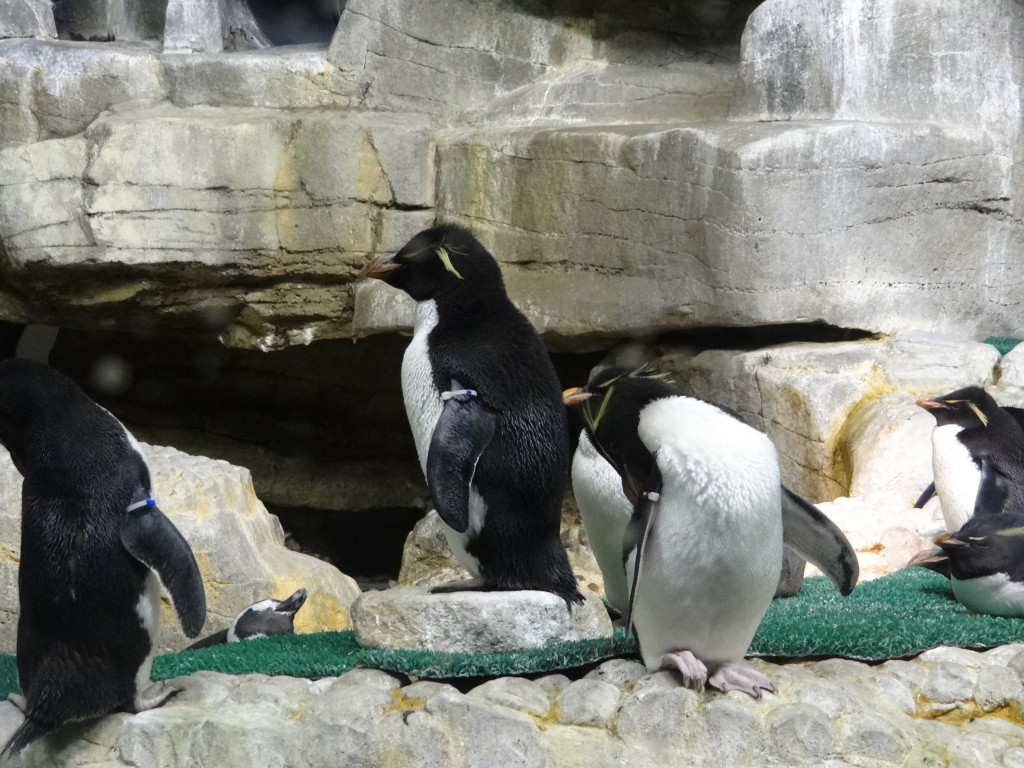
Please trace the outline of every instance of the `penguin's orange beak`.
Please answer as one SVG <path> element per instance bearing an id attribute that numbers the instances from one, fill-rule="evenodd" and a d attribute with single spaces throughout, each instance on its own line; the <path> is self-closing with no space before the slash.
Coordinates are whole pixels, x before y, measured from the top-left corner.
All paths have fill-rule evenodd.
<path id="1" fill-rule="evenodd" d="M 944 533 L 935 538 L 935 544 L 943 550 L 945 551 L 949 551 L 965 545 L 965 542 L 956 538 L 954 534 Z"/>
<path id="2" fill-rule="evenodd" d="M 934 549 L 920 551 L 910 559 L 907 564 L 909 566 L 917 566 L 928 567 L 946 560 L 947 556 L 943 551 Z"/>
<path id="3" fill-rule="evenodd" d="M 938 398 L 929 396 L 922 396 L 915 401 L 915 404 L 920 407 L 927 410 L 934 410 L 946 408 L 946 404 Z"/>
<path id="4" fill-rule="evenodd" d="M 563 403 L 567 406 L 574 406 L 581 403 L 593 395 L 584 387 L 573 387 L 564 390 L 562 394 Z"/>
<path id="5" fill-rule="evenodd" d="M 358 276 L 359 279 L 374 278 L 380 279 L 388 273 L 400 268 L 402 265 L 394 261 L 393 256 L 382 255 L 375 258 L 361 270 Z"/>

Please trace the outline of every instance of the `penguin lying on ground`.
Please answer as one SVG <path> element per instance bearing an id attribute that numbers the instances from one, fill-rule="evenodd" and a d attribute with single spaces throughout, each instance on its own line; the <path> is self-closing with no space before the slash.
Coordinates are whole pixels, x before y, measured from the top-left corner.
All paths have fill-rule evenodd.
<path id="1" fill-rule="evenodd" d="M 23 475 L 17 664 L 22 695 L 10 699 L 26 713 L 24 722 L 11 737 L 0 756 L 16 754 L 29 743 L 66 722 L 89 719 L 123 707 L 137 712 L 162 705 L 177 690 L 164 683 L 149 684 L 153 642 L 158 628 L 161 583 L 168 592 L 186 636 L 197 636 L 207 616 L 203 583 L 190 546 L 151 498 L 151 473 L 136 441 L 118 420 L 87 397 L 70 379 L 43 365 L 22 360 L 0 362 L 0 441 L 9 451 L 17 469 Z"/>
<path id="2" fill-rule="evenodd" d="M 601 381 L 563 394 L 568 402 L 582 405 L 588 439 L 620 473 L 622 490 L 634 507 L 622 546 L 622 559 L 629 595 L 628 616 L 635 624 L 644 662 L 650 670 L 666 666 L 680 671 L 687 686 L 700 689 L 706 684 L 724 690 L 740 690 L 756 698 L 774 686 L 763 674 L 739 664 L 774 593 L 782 563 L 784 517 L 777 453 L 768 437 L 706 402 L 678 395 L 646 370 L 627 372 L 613 370 Z M 841 583 L 844 594 L 852 590 L 858 575 L 856 556 L 842 533 L 814 508 L 793 505 L 793 519 L 785 521 L 800 552 L 814 563 L 822 552 L 843 562 Z"/>
<path id="3" fill-rule="evenodd" d="M 916 404 L 930 411 L 937 421 L 932 436 L 934 486 L 939 497 L 947 530 L 952 531 L 960 529 L 974 513 L 979 500 L 978 490 L 984 478 L 991 475 L 990 491 L 1003 497 L 1004 505 L 994 504 L 992 498 L 982 498 L 981 502 L 989 511 L 1000 512 L 1003 506 L 1024 509 L 1024 428 L 1021 424 L 1024 412 L 1000 407 L 993 398 L 980 387 L 973 386 L 954 391 L 940 397 L 921 397 Z M 921 507 L 928 499 L 927 489 L 915 505 Z"/>
<path id="4" fill-rule="evenodd" d="M 419 459 L 453 554 L 477 579 L 434 588 L 433 592 L 463 589 L 504 590 L 536 589 L 555 593 L 570 603 L 583 601 L 559 537 L 561 503 L 565 490 L 569 457 L 566 411 L 561 401 L 559 382 L 545 348 L 531 324 L 508 299 L 498 264 L 469 231 L 452 224 L 421 231 L 393 257 L 378 257 L 364 269 L 361 276 L 377 278 L 408 293 L 417 302 L 414 334 L 402 362 L 402 389 Z"/>
<path id="5" fill-rule="evenodd" d="M 228 628 L 212 634 L 188 646 L 187 651 L 219 644 L 237 642 L 245 640 L 294 633 L 294 617 L 304 604 L 307 598 L 307 591 L 301 588 L 280 602 L 271 598 L 259 601 L 247 607 L 234 618 Z"/>
<path id="6" fill-rule="evenodd" d="M 941 534 L 935 541 L 938 549 L 921 552 L 910 561 L 910 565 L 924 566 L 948 576 L 956 599 L 973 612 L 1006 617 L 1024 617 L 1024 514 L 1017 512 L 1005 512 L 1001 514 L 983 514 L 972 517 L 957 532 Z"/>

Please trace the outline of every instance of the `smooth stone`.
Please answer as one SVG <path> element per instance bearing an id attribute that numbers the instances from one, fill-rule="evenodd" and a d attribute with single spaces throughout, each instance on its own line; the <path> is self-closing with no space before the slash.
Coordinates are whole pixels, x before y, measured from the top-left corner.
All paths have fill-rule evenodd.
<path id="1" fill-rule="evenodd" d="M 485 682 L 470 691 L 467 696 L 487 702 L 510 708 L 540 718 L 545 717 L 550 709 L 550 701 L 546 690 L 535 682 L 519 677 L 503 677 Z"/>
<path id="2" fill-rule="evenodd" d="M 595 727 L 605 727 L 614 715 L 618 707 L 622 694 L 618 687 L 610 683 L 597 680 L 584 678 L 572 682 L 561 691 L 556 704 L 559 722 L 569 725 L 575 725 Z"/>
<path id="3" fill-rule="evenodd" d="M 352 616 L 357 642 L 366 647 L 410 648 L 449 652 L 485 653 L 540 648 L 553 642 L 611 637 L 611 623 L 600 600 L 590 595 L 582 605 L 574 605 L 570 614 L 563 599 L 551 593 L 538 591 L 488 592 L 473 591 L 433 594 L 425 587 L 397 587 L 383 591 L 365 593 L 352 605 Z"/>

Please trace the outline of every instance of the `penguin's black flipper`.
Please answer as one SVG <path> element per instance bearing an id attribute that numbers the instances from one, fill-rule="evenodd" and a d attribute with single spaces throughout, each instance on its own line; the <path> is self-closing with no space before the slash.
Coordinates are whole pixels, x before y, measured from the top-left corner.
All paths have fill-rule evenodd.
<path id="1" fill-rule="evenodd" d="M 623 544 L 623 564 L 625 565 L 630 554 L 635 550 L 633 574 L 625 620 L 627 639 L 632 631 L 632 618 L 641 570 L 641 564 L 644 548 L 653 525 L 662 488 L 662 478 L 657 463 L 656 456 L 652 456 L 652 464 L 648 479 L 643 485 L 647 490 L 639 493 L 636 498 L 629 496 L 634 502 L 634 511 L 624 533 Z M 628 497 L 631 491 L 636 492 L 640 484 L 628 468 L 624 468 L 623 479 L 623 487 Z"/>
<path id="2" fill-rule="evenodd" d="M 826 516 L 812 504 L 782 485 L 782 515 L 784 543 L 818 568 L 832 581 L 843 595 L 850 595 L 859 578 L 859 565 L 855 551 L 841 530 Z"/>
<path id="3" fill-rule="evenodd" d="M 15 757 L 28 745 L 54 729 L 56 726 L 44 726 L 33 719 L 27 717 L 10 738 L 0 754 L 0 761 Z"/>
<path id="4" fill-rule="evenodd" d="M 154 505 L 128 511 L 120 532 L 121 542 L 132 556 L 157 573 L 163 586 L 168 592 L 184 632 L 188 638 L 195 638 L 202 629 L 206 616 L 206 606 L 204 586 L 195 558 L 187 541 L 169 519 Z"/>
<path id="5" fill-rule="evenodd" d="M 1008 479 L 1003 473 L 998 470 L 990 459 L 984 458 L 981 463 L 980 477 L 973 515 L 981 515 L 999 513 L 1003 511 L 1010 492 L 1010 487 Z"/>
<path id="6" fill-rule="evenodd" d="M 185 650 L 193 650 L 227 643 L 228 631 L 226 628 L 199 640 L 186 647 Z"/>
<path id="7" fill-rule="evenodd" d="M 434 429 L 428 453 L 426 474 L 428 487 L 438 513 L 448 526 L 461 533 L 465 532 L 469 525 L 469 495 L 478 460 L 491 441 L 495 430 L 495 419 L 473 390 L 464 389 L 456 381 L 452 381 L 452 389 Z"/>
<path id="8" fill-rule="evenodd" d="M 930 482 L 914 503 L 913 507 L 919 509 L 923 508 L 928 501 L 935 495 L 936 491 L 934 482 Z"/>

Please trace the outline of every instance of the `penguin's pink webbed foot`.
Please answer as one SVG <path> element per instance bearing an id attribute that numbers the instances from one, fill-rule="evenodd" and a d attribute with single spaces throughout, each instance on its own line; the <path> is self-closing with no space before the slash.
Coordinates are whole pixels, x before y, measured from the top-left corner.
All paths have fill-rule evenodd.
<path id="1" fill-rule="evenodd" d="M 735 690 L 745 693 L 755 699 L 760 699 L 763 691 L 777 693 L 776 689 L 769 679 L 762 673 L 752 668 L 736 664 L 725 664 L 717 668 L 708 680 L 708 684 L 724 692 Z"/>
<path id="2" fill-rule="evenodd" d="M 677 670 L 681 673 L 684 686 L 698 692 L 702 691 L 708 679 L 708 672 L 706 667 L 690 650 L 679 650 L 664 654 L 661 660 L 661 668 L 669 668 Z"/>
<path id="3" fill-rule="evenodd" d="M 9 693 L 7 698 L 10 703 L 23 713 L 27 710 L 27 700 L 25 696 L 17 693 L 12 692 Z"/>
<path id="4" fill-rule="evenodd" d="M 152 684 L 143 691 L 137 692 L 133 702 L 134 712 L 137 713 L 157 708 L 163 705 L 167 700 L 181 691 L 181 689 L 161 681 Z"/>

